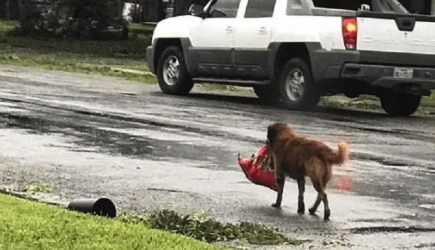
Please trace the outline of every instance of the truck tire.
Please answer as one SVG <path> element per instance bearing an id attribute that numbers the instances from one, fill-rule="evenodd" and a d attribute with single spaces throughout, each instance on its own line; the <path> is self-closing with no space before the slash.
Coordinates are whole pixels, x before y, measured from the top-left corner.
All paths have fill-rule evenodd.
<path id="1" fill-rule="evenodd" d="M 262 101 L 265 103 L 267 103 L 271 104 L 276 103 L 277 98 L 278 100 L 278 95 L 274 87 L 274 86 L 253 86 L 254 92 L 260 99 Z"/>
<path id="2" fill-rule="evenodd" d="M 313 82 L 312 74 L 308 65 L 302 58 L 292 58 L 284 66 L 279 79 L 279 93 L 280 103 L 285 107 L 291 109 L 304 110 L 308 110 L 316 106 L 320 99 L 320 92 Z"/>
<path id="3" fill-rule="evenodd" d="M 400 92 L 388 91 L 380 96 L 381 105 L 384 110 L 391 116 L 409 116 L 415 112 L 418 108 L 422 97 L 418 95 L 416 95 Z"/>
<path id="4" fill-rule="evenodd" d="M 185 65 L 185 61 L 183 55 L 181 51 L 178 47 L 174 46 L 170 46 L 164 50 L 159 59 L 158 63 L 157 72 L 158 82 L 159 86 L 163 93 L 175 95 L 184 95 L 188 94 L 193 87 L 193 82 L 188 73 Z"/>

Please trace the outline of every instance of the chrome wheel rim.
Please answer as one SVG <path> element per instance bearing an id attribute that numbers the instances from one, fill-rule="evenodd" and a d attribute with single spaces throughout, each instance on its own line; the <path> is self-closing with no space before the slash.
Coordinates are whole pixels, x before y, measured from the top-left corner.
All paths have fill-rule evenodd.
<path id="1" fill-rule="evenodd" d="M 170 86 L 176 85 L 180 77 L 180 71 L 181 73 L 180 64 L 178 59 L 176 56 L 172 55 L 167 58 L 164 63 L 163 68 L 163 77 L 166 84 Z"/>
<path id="2" fill-rule="evenodd" d="M 286 80 L 286 93 L 289 99 L 294 102 L 297 102 L 302 99 L 304 93 L 305 87 L 305 78 L 303 72 L 299 69 L 292 69 L 289 73 Z"/>

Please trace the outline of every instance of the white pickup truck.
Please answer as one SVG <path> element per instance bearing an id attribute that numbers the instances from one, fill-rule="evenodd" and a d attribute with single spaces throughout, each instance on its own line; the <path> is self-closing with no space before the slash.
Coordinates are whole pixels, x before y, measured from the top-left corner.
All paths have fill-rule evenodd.
<path id="1" fill-rule="evenodd" d="M 380 98 L 383 109 L 389 114 L 395 116 L 408 116 L 415 112 L 419 106 L 422 96 L 430 95 L 435 86 L 435 17 L 411 14 L 396 0 L 210 0 L 205 6 L 191 5 L 190 15 L 169 18 L 158 23 L 153 34 L 152 45 L 147 48 L 147 60 L 150 70 L 157 75 L 160 88 L 164 93 L 181 95 L 186 94 L 192 89 L 194 82 L 206 82 L 253 87 L 256 94 L 264 100 L 277 102 L 291 109 L 309 109 L 318 103 L 320 96 L 342 93 L 352 98 L 362 94 L 376 95 Z"/>

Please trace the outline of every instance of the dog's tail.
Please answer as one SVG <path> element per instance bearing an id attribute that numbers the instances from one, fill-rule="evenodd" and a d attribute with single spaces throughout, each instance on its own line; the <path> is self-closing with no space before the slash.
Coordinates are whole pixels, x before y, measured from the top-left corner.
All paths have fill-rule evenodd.
<path id="1" fill-rule="evenodd" d="M 338 150 L 334 152 L 334 154 L 331 160 L 332 160 L 332 163 L 337 165 L 341 165 L 349 159 L 349 148 L 347 143 L 343 141 L 338 143 Z"/>

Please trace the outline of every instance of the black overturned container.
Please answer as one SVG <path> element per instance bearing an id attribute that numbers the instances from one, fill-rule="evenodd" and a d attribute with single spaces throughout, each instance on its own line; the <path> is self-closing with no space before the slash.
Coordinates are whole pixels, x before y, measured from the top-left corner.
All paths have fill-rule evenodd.
<path id="1" fill-rule="evenodd" d="M 100 216 L 112 218 L 115 218 L 117 213 L 116 208 L 114 204 L 110 199 L 106 198 L 100 198 L 96 199 L 77 199 L 70 202 L 67 208 L 70 210 L 78 211 L 80 212 L 87 213 Z"/>

